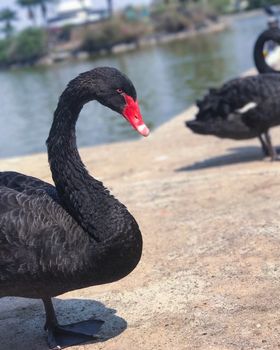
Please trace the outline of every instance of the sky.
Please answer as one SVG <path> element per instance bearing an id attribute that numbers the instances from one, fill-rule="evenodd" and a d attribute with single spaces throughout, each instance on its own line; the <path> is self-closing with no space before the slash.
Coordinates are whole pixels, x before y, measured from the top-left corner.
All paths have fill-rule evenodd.
<path id="1" fill-rule="evenodd" d="M 17 10 L 18 18 L 19 19 L 15 25 L 19 28 L 21 28 L 29 24 L 30 24 L 27 17 L 27 12 L 20 8 L 16 5 L 16 0 L 0 0 L 0 10 L 7 7 L 16 9 Z M 127 5 L 137 5 L 146 4 L 150 3 L 150 0 L 113 0 L 113 4 L 115 8 L 121 8 Z M 92 0 L 93 8 L 103 8 L 107 6 L 107 1 L 105 0 Z M 68 0 L 63 0 L 66 1 Z"/>

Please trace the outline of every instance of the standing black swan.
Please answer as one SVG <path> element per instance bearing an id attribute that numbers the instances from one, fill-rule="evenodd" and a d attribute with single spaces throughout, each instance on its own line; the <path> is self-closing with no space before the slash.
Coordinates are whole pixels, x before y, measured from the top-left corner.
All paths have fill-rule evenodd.
<path id="1" fill-rule="evenodd" d="M 185 122 L 187 126 L 195 133 L 209 135 L 214 135 L 221 138 L 229 138 L 239 140 L 257 137 L 259 138 L 265 155 L 269 155 L 273 161 L 278 158 L 276 151 L 272 145 L 269 133 L 269 128 L 280 124 L 280 102 L 279 98 L 280 88 L 280 75 L 276 74 L 265 74 L 261 75 L 240 78 L 231 80 L 218 89 L 210 89 L 208 94 L 201 101 L 197 101 L 198 111 L 195 120 Z"/>
<path id="2" fill-rule="evenodd" d="M 46 315 L 45 328 L 48 332 L 48 343 L 51 350 L 88 341 L 100 328 L 103 322 L 98 320 L 90 320 L 71 325 L 61 326 L 57 321 L 51 298 L 60 294 L 77 289 L 117 281 L 130 273 L 139 262 L 142 250 L 142 237 L 137 223 L 125 206 L 112 196 L 102 183 L 90 176 L 81 160 L 76 146 L 75 125 L 83 105 L 92 100 L 96 100 L 124 116 L 135 129 L 144 136 L 149 135 L 149 130 L 143 122 L 137 101 L 135 88 L 130 80 L 115 68 L 100 67 L 80 75 L 70 82 L 60 98 L 47 142 L 49 162 L 55 187 L 36 178 L 13 172 L 0 172 L 0 297 L 13 296 L 42 299 L 45 307 Z"/>

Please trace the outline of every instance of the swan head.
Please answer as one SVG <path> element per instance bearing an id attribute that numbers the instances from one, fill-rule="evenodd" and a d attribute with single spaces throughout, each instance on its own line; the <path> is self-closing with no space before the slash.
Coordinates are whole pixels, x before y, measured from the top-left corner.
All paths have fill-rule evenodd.
<path id="1" fill-rule="evenodd" d="M 149 136 L 149 130 L 143 120 L 137 99 L 137 95 L 135 87 L 128 77 L 115 68 L 109 67 L 98 67 L 88 72 L 83 73 L 79 76 L 80 82 L 83 86 L 87 85 L 87 101 L 95 99 L 102 104 L 107 107 L 122 115 L 132 126 L 136 130 L 143 136 Z"/>

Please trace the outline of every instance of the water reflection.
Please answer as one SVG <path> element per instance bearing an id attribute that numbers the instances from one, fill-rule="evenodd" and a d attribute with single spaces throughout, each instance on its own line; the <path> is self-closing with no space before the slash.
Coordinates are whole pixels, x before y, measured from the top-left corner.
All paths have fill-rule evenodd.
<path id="1" fill-rule="evenodd" d="M 44 141 L 47 137 L 56 103 L 67 82 L 81 72 L 102 65 L 107 65 L 117 67 L 131 78 L 137 89 L 142 113 L 146 122 L 152 129 L 158 126 L 186 108 L 205 92 L 210 86 L 215 86 L 249 68 L 252 64 L 251 54 L 254 41 L 257 35 L 265 27 L 265 18 L 261 16 L 237 20 L 231 29 L 221 33 L 202 36 L 186 41 L 181 41 L 128 53 L 96 59 L 90 62 L 64 63 L 51 68 L 29 69 L 0 73 L 1 117 L 2 132 L 0 142 L 0 157 L 5 157 L 45 151 Z M 79 146 L 84 146 L 117 141 L 132 138 L 138 136 L 122 118 L 116 118 L 114 113 L 97 103 L 91 103 L 85 106 L 77 128 Z"/>

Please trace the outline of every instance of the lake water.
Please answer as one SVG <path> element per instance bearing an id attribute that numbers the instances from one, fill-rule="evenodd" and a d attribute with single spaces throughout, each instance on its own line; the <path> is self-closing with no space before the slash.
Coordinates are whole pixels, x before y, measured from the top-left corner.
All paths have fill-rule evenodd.
<path id="1" fill-rule="evenodd" d="M 0 157 L 7 157 L 46 151 L 45 143 L 51 123 L 53 114 L 58 98 L 68 81 L 81 72 L 103 65 L 113 66 L 118 68 L 129 76 L 136 86 L 143 117 L 152 130 L 182 111 L 189 106 L 211 86 L 217 86 L 226 80 L 235 76 L 252 67 L 252 51 L 254 42 L 257 36 L 266 26 L 266 17 L 261 15 L 253 17 L 241 18 L 234 21 L 231 28 L 224 32 L 200 36 L 195 38 L 108 57 L 100 57 L 89 62 L 65 63 L 48 68 L 29 69 L 0 72 L 1 120 Z M 95 102 L 85 105 L 77 126 L 78 146 L 87 146 L 130 139 L 138 137 L 136 133 L 121 117 L 117 118 L 115 113 Z"/>

